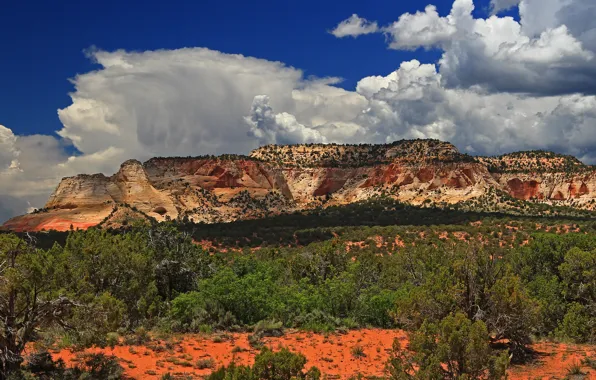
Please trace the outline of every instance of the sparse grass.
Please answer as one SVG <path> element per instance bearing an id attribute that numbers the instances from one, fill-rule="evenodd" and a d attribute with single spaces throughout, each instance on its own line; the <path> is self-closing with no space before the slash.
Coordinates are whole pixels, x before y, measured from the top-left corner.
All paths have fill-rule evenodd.
<path id="1" fill-rule="evenodd" d="M 352 346 L 351 352 L 352 356 L 353 356 L 358 359 L 366 357 L 366 355 L 363 348 L 361 346 L 357 345 L 353 347 Z"/>
<path id="2" fill-rule="evenodd" d="M 577 362 L 574 362 L 568 366 L 567 369 L 567 376 L 574 376 L 583 375 L 586 373 L 582 372 L 582 367 L 581 363 Z"/>
<path id="3" fill-rule="evenodd" d="M 212 341 L 214 342 L 212 343 L 220 343 L 224 342 L 224 338 L 222 336 L 218 335 L 214 337 L 213 337 Z"/>
<path id="4" fill-rule="evenodd" d="M 204 359 L 199 359 L 196 363 L 195 367 L 198 369 L 210 369 L 215 367 L 215 361 L 211 358 L 206 358 Z"/>
<path id="5" fill-rule="evenodd" d="M 188 361 L 180 358 L 174 357 L 169 357 L 165 359 L 166 361 L 171 363 L 175 365 L 186 367 L 192 367 L 192 363 L 191 363 Z"/>
<path id="6" fill-rule="evenodd" d="M 179 360 L 173 363 L 175 364 L 184 367 L 191 367 L 193 366 L 191 362 L 184 360 Z"/>

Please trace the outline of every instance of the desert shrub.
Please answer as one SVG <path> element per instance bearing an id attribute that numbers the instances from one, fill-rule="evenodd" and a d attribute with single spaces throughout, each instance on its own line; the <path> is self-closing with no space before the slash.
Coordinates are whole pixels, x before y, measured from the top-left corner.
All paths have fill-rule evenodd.
<path id="1" fill-rule="evenodd" d="M 563 235 L 545 234 L 540 234 L 535 236 L 530 245 L 522 249 L 512 257 L 516 270 L 525 278 L 530 295 L 535 298 L 540 306 L 540 317 L 537 324 L 539 335 L 554 335 L 559 338 L 579 342 L 590 342 L 596 339 L 596 307 L 596 240 L 592 235 L 576 234 Z"/>
<path id="2" fill-rule="evenodd" d="M 536 335 L 548 336 L 553 334 L 566 313 L 567 306 L 567 302 L 562 295 L 565 288 L 558 276 L 550 274 L 545 275 L 538 275 L 530 282 L 525 285 L 529 293 L 535 300 L 538 306 L 539 313 L 535 329 Z"/>
<path id="3" fill-rule="evenodd" d="M 104 292 L 88 303 L 83 307 L 77 308 L 74 312 L 72 318 L 72 324 L 77 327 L 76 331 L 72 332 L 77 346 L 84 347 L 94 345 L 105 347 L 108 343 L 109 334 L 117 330 L 120 326 L 126 312 L 126 307 L 123 301 L 113 296 L 109 292 Z"/>
<path id="4" fill-rule="evenodd" d="M 118 333 L 111 332 L 106 335 L 106 345 L 112 348 L 113 348 L 120 343 L 120 337 L 118 334 Z"/>
<path id="5" fill-rule="evenodd" d="M 317 309 L 307 313 L 295 317 L 293 325 L 302 329 L 309 330 L 317 332 L 328 332 L 333 331 L 341 326 L 341 321 L 339 318 L 335 317 Z"/>
<path id="6" fill-rule="evenodd" d="M 284 347 L 278 352 L 274 352 L 265 347 L 255 358 L 255 362 L 253 367 L 253 371 L 257 378 L 268 380 L 289 380 L 298 377 L 302 377 L 302 372 L 303 368 L 306 363 L 305 355 L 293 353 Z"/>
<path id="7" fill-rule="evenodd" d="M 162 326 L 177 332 L 205 332 L 212 329 L 228 329 L 234 326 L 237 322 L 233 314 L 218 303 L 210 299 L 205 299 L 205 295 L 199 292 L 191 292 L 181 294 L 173 300 L 171 306 L 168 317 L 162 321 Z"/>
<path id="8" fill-rule="evenodd" d="M 209 300 L 231 314 L 240 323 L 249 325 L 254 324 L 271 316 L 276 307 L 277 296 L 279 289 L 276 284 L 270 273 L 267 273 L 266 269 L 253 271 L 249 273 L 239 275 L 233 271 L 236 268 L 225 267 L 216 273 L 212 278 L 201 281 L 199 285 L 200 293 L 204 300 Z"/>
<path id="9" fill-rule="evenodd" d="M 208 376 L 205 380 L 259 380 L 254 374 L 251 367 L 239 365 L 235 364 L 235 362 L 231 362 L 227 367 L 221 367 Z"/>
<path id="10" fill-rule="evenodd" d="M 272 218 L 200 226 L 182 220 L 158 225 L 132 223 L 123 230 L 95 230 L 37 234 L 40 250 L 27 249 L 20 267 L 28 281 L 15 281 L 28 295 L 35 294 L 27 283 L 43 286 L 44 299 L 72 299 L 74 307 L 59 314 L 72 329 L 61 335 L 55 326 L 39 325 L 40 338 L 51 344 L 61 336 L 63 346 L 114 345 L 117 341 L 116 331 L 127 343 L 140 344 L 148 337 L 140 333 L 158 327 L 167 332 L 199 332 L 252 330 L 251 343 L 262 348 L 261 337 L 280 334 L 283 326 L 321 332 L 364 326 L 418 330 L 426 323 L 437 326 L 452 313 L 461 313 L 471 321 L 483 321 L 493 341 L 509 342 L 513 360 L 523 358 L 531 336 L 550 337 L 585 342 L 596 340 L 595 223 L 583 220 L 533 219 L 414 207 L 384 198 L 345 207 L 318 208 L 311 213 L 294 213 Z M 578 223 L 582 234 L 533 233 L 551 227 Z M 219 247 L 254 247 L 260 240 L 268 247 L 251 252 L 221 251 Z M 191 230 L 197 240 L 206 240 L 214 244 L 209 253 L 191 241 Z M 24 243 L 8 234 L 0 234 L 2 244 Z M 16 370 L 22 360 L 16 356 L 11 366 Z M 527 246 L 509 248 L 527 239 Z M 0 245 L 1 256 L 8 251 Z M 481 220 L 482 226 L 469 224 Z"/>
<path id="11" fill-rule="evenodd" d="M 255 334 L 258 334 L 264 337 L 278 337 L 283 336 L 283 324 L 281 321 L 269 320 L 264 320 L 259 322 L 254 326 L 253 330 Z"/>
<path id="12" fill-rule="evenodd" d="M 390 328 L 394 326 L 394 319 L 391 315 L 395 307 L 395 304 L 398 296 L 396 292 L 391 290 L 375 288 L 371 288 L 362 293 L 357 300 L 357 304 L 355 308 L 355 315 L 356 319 L 360 324 L 385 328 Z"/>
<path id="13" fill-rule="evenodd" d="M 509 348 L 515 361 L 523 361 L 528 358 L 532 332 L 537 321 L 538 309 L 536 302 L 528 295 L 519 277 L 510 274 L 504 276 L 497 281 L 490 290 L 489 295 L 489 307 L 486 314 L 483 319 L 488 327 L 495 340 L 505 339 L 509 340 Z"/>
<path id="14" fill-rule="evenodd" d="M 306 358 L 301 354 L 294 353 L 283 347 L 279 352 L 274 352 L 265 347 L 255 358 L 255 362 L 252 367 L 236 365 L 233 361 L 229 366 L 220 368 L 212 373 L 207 379 L 212 380 L 280 380 L 302 379 L 315 380 L 320 379 L 321 373 L 315 366 L 304 373 L 304 366 L 306 363 Z"/>
<path id="15" fill-rule="evenodd" d="M 305 379 L 308 380 L 320 380 L 322 376 L 321 371 L 316 367 L 314 366 L 310 368 L 305 375 Z"/>
<path id="16" fill-rule="evenodd" d="M 215 366 L 215 361 L 211 358 L 207 358 L 203 359 L 200 359 L 196 362 L 195 367 L 198 369 L 207 369 L 214 368 Z"/>
<path id="17" fill-rule="evenodd" d="M 587 357 L 582 360 L 582 364 L 590 368 L 595 369 L 596 369 L 596 357 Z"/>
<path id="18" fill-rule="evenodd" d="M 556 331 L 556 333 L 559 338 L 572 340 L 578 343 L 584 343 L 596 340 L 596 318 L 588 312 L 588 310 L 582 305 L 578 303 L 572 303 Z"/>
<path id="19" fill-rule="evenodd" d="M 99 353 L 97 354 L 84 354 L 77 356 L 79 360 L 77 365 L 71 369 L 68 369 L 65 373 L 65 380 L 72 380 L 84 378 L 90 380 L 118 380 L 123 379 L 124 370 L 115 356 L 109 356 Z"/>
<path id="20" fill-rule="evenodd" d="M 392 352 L 386 368 L 389 379 L 449 379 L 464 378 L 479 379 L 483 378 L 496 379 L 505 379 L 509 359 L 507 351 L 497 356 L 493 353 L 489 345 L 489 335 L 486 325 L 481 321 L 471 322 L 462 312 L 447 317 L 439 323 L 431 323 L 425 322 L 418 331 L 409 334 L 410 344 L 410 351 L 403 350 L 397 338 L 394 342 Z"/>
<path id="21" fill-rule="evenodd" d="M 43 350 L 30 354 L 27 358 L 27 363 L 24 369 L 34 375 L 38 378 L 44 380 L 56 379 L 62 377 L 65 371 L 65 365 L 62 360 L 54 361 L 51 355 L 48 351 Z"/>

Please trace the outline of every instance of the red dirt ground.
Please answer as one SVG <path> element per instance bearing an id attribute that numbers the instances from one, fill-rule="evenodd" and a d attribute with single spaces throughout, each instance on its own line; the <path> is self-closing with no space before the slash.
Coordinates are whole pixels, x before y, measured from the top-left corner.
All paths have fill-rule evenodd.
<path id="1" fill-rule="evenodd" d="M 172 339 L 167 346 L 165 341 L 153 342 L 145 346 L 118 346 L 113 349 L 91 349 L 86 352 L 103 352 L 109 355 L 113 354 L 119 358 L 128 375 L 137 379 L 159 379 L 162 374 L 169 372 L 174 375 L 190 375 L 194 378 L 201 378 L 210 373 L 212 369 L 198 369 L 195 365 L 199 359 L 213 359 L 216 367 L 229 364 L 233 359 L 239 364 L 252 364 L 258 351 L 250 347 L 247 333 L 236 333 L 232 334 L 206 336 L 196 335 L 187 335 Z M 347 334 L 316 334 L 301 332 L 288 332 L 281 338 L 264 338 L 265 345 L 275 350 L 285 346 L 295 352 L 300 352 L 305 355 L 308 361 L 306 367 L 316 366 L 331 379 L 345 379 L 355 374 L 382 376 L 394 338 L 400 339 L 403 348 L 407 343 L 404 331 L 395 330 L 363 329 L 348 332 Z M 596 347 L 547 343 L 538 343 L 533 347 L 538 353 L 537 360 L 532 364 L 521 366 L 513 366 L 510 370 L 510 380 L 564 378 L 570 365 L 579 362 L 586 357 L 595 357 Z M 66 350 L 55 353 L 55 358 L 62 358 L 70 365 L 77 354 Z M 354 346 L 362 347 L 366 356 L 362 358 L 356 358 L 351 354 Z M 589 373 L 587 379 L 596 378 L 596 370 L 584 367 L 584 371 Z"/>
<path id="2" fill-rule="evenodd" d="M 561 379 L 565 377 L 568 369 L 571 365 L 580 363 L 587 357 L 596 358 L 596 346 L 592 346 L 569 344 L 563 344 L 543 342 L 534 345 L 533 349 L 538 353 L 534 363 L 522 366 L 512 366 L 510 373 L 510 379 Z M 586 379 L 596 379 L 596 370 L 587 367 L 583 367 L 583 372 L 587 374 Z"/>

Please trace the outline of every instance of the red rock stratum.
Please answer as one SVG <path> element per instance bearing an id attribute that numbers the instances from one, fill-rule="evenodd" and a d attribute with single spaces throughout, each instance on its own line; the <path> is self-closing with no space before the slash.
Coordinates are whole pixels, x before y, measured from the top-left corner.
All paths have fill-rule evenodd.
<path id="1" fill-rule="evenodd" d="M 14 218 L 5 223 L 4 228 L 19 231 L 84 228 L 100 224 L 117 226 L 128 217 L 152 217 L 159 221 L 178 218 L 196 222 L 213 223 L 260 217 L 316 207 L 351 203 L 384 194 L 398 200 L 415 204 L 429 203 L 452 204 L 482 198 L 493 189 L 521 200 L 565 205 L 593 210 L 596 197 L 596 170 L 574 158 L 541 151 L 521 152 L 495 157 L 475 157 L 459 153 L 452 144 L 435 140 L 402 140 L 391 144 L 375 145 L 319 145 L 264 146 L 245 156 L 234 155 L 175 158 L 154 158 L 144 163 L 134 160 L 125 161 L 118 172 L 109 177 L 102 174 L 87 175 L 83 174 L 63 179 L 42 210 Z"/>

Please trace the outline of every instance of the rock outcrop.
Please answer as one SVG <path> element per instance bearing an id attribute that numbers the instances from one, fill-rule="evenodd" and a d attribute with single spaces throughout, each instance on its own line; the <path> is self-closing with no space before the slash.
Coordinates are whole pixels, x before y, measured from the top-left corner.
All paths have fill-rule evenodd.
<path id="1" fill-rule="evenodd" d="M 596 171 L 572 157 L 546 152 L 523 152 L 497 157 L 474 157 L 459 153 L 452 144 L 435 140 L 403 140 L 391 144 L 377 145 L 324 145 L 264 146 L 245 156 L 228 155 L 187 158 L 154 158 L 144 163 L 134 160 L 125 161 L 117 173 L 110 177 L 99 174 L 64 178 L 41 210 L 9 220 L 3 227 L 14 230 L 27 230 L 83 228 L 103 223 L 109 226 L 117 226 L 130 215 L 141 215 L 161 221 L 175 218 L 209 223 L 261 217 L 278 213 L 353 202 L 383 195 L 414 204 L 452 204 L 482 197 L 490 189 L 496 189 L 518 199 L 553 204 L 563 204 L 592 210 L 596 197 Z"/>

